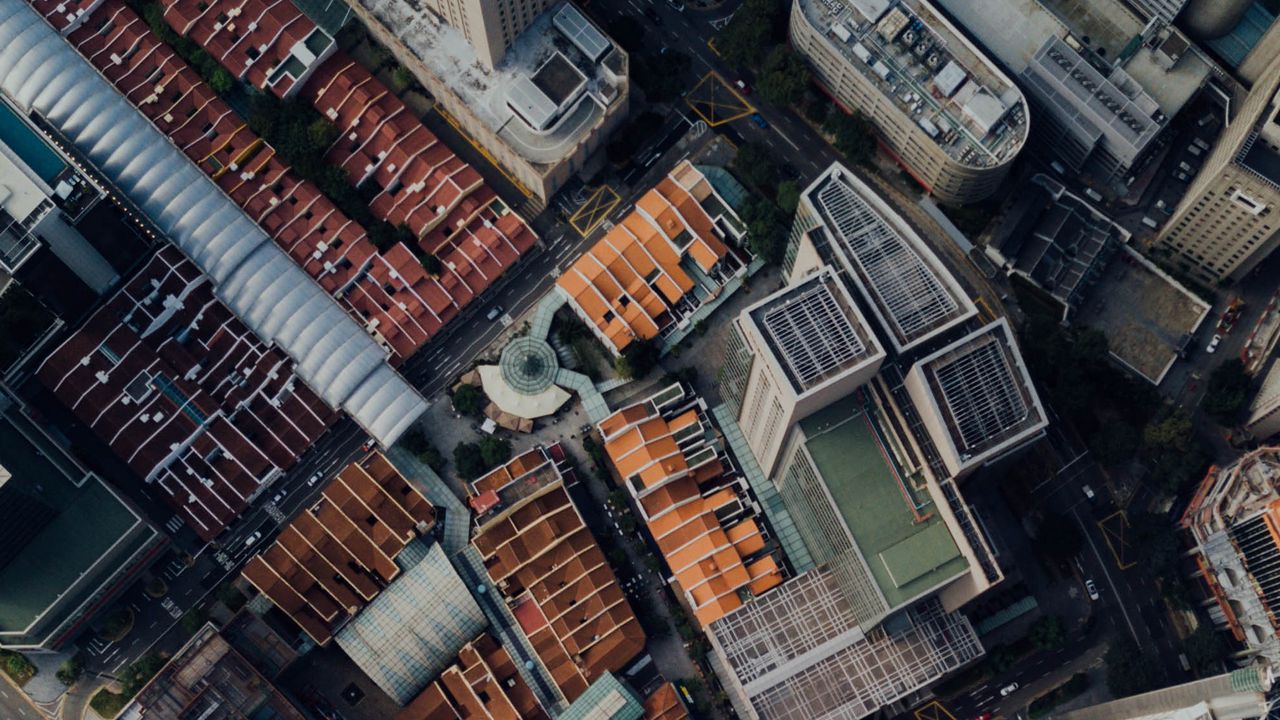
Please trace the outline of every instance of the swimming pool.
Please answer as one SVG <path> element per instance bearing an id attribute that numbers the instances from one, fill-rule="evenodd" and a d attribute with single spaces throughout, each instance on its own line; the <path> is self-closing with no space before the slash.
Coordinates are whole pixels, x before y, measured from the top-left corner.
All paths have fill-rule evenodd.
<path id="1" fill-rule="evenodd" d="M 51 186 L 67 166 L 60 156 L 5 103 L 0 102 L 0 141 L 10 148 L 43 180 Z"/>

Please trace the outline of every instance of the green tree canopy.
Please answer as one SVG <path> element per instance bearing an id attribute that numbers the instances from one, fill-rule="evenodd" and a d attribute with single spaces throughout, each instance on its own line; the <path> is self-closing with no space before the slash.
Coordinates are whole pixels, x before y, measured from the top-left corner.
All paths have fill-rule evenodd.
<path id="1" fill-rule="evenodd" d="M 455 389 L 452 396 L 452 404 L 455 410 L 463 415 L 479 418 L 483 415 L 484 408 L 487 403 L 487 398 L 481 388 L 475 385 L 464 383 Z"/>
<path id="2" fill-rule="evenodd" d="M 657 365 L 660 357 L 660 349 L 653 340 L 632 340 L 615 362 L 615 369 L 623 376 L 629 378 L 644 378 Z"/>
<path id="3" fill-rule="evenodd" d="M 833 144 L 851 163 L 859 165 L 870 165 L 876 152 L 877 143 L 873 125 L 859 113 L 848 114 L 838 109 L 829 113 L 822 129 L 833 137 Z"/>
<path id="4" fill-rule="evenodd" d="M 1251 379 L 1240 359 L 1232 357 L 1215 368 L 1210 375 L 1202 405 L 1206 412 L 1222 423 L 1228 424 L 1235 420 L 1249 402 L 1251 386 Z"/>
<path id="5" fill-rule="evenodd" d="M 1106 669 L 1106 681 L 1109 689 L 1113 696 L 1121 698 L 1142 693 L 1151 689 L 1155 682 L 1149 669 L 1149 661 L 1139 651 L 1127 635 L 1122 637 L 1114 638 L 1104 658 Z"/>
<path id="6" fill-rule="evenodd" d="M 745 183 L 754 187 L 758 190 L 763 191 L 772 188 L 780 173 L 780 169 L 771 152 L 762 144 L 753 142 L 743 143 L 739 149 L 733 162 L 733 166 L 739 176 Z"/>
<path id="7" fill-rule="evenodd" d="M 780 263 L 785 251 L 788 232 L 788 214 L 776 205 L 758 196 L 751 196 L 742 209 L 742 218 L 747 228 L 748 244 L 753 254 L 768 263 L 775 265 Z"/>
<path id="8" fill-rule="evenodd" d="M 779 208 L 785 213 L 789 215 L 794 213 L 798 205 L 800 197 L 801 191 L 797 183 L 788 179 L 778 184 L 776 196 L 776 202 Z"/>
<path id="9" fill-rule="evenodd" d="M 1051 650 L 1061 647 L 1065 644 L 1066 636 L 1065 628 L 1060 617 L 1055 615 L 1046 615 L 1036 620 L 1029 629 L 1028 637 L 1039 649 Z"/>
<path id="10" fill-rule="evenodd" d="M 485 471 L 503 464 L 510 460 L 512 452 L 510 440 L 493 435 L 485 435 L 479 443 L 480 456 L 485 465 Z"/>
<path id="11" fill-rule="evenodd" d="M 472 481 L 482 476 L 488 468 L 481 454 L 479 445 L 474 443 L 460 442 L 454 447 L 453 456 L 454 466 L 460 478 L 466 481 Z"/>
<path id="12" fill-rule="evenodd" d="M 766 101 L 778 105 L 785 106 L 794 104 L 803 99 L 809 83 L 809 70 L 802 60 L 787 45 L 777 45 L 768 55 L 765 61 L 762 74 L 757 83 L 760 94 Z"/>
<path id="13" fill-rule="evenodd" d="M 1133 459 L 1141 441 L 1138 431 L 1126 420 L 1118 419 L 1102 426 L 1089 438 L 1088 445 L 1098 462 L 1106 466 L 1115 466 Z"/>
<path id="14" fill-rule="evenodd" d="M 746 0 L 739 7 L 728 24 L 715 38 L 716 47 L 722 58 L 729 64 L 737 68 L 755 67 L 764 56 L 764 51 L 779 42 L 786 27 L 786 13 L 789 6 L 778 0 Z"/>

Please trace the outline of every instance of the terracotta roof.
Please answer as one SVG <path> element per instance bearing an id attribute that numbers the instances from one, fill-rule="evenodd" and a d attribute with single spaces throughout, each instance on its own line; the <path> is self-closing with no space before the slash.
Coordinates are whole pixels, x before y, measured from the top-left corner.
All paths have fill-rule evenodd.
<path id="1" fill-rule="evenodd" d="M 327 643 L 338 627 L 367 604 L 400 572 L 394 560 L 404 547 L 435 521 L 435 510 L 416 488 L 409 484 L 380 453 L 374 453 L 359 463 L 347 466 L 323 489 L 320 499 L 283 529 L 275 542 L 248 562 L 242 574 L 321 645 Z"/>
<path id="2" fill-rule="evenodd" d="M 572 502 L 558 475 L 484 520 L 471 542 L 483 558 L 489 576 L 511 605 L 530 642 L 564 695 L 572 702 L 602 673 L 620 670 L 644 648 L 645 636 L 602 552 Z M 515 460 L 505 473 L 518 479 L 529 475 L 519 465 L 528 460 L 523 456 Z"/>
<path id="3" fill-rule="evenodd" d="M 685 403 L 664 416 L 651 401 L 645 400 L 616 412 L 600 423 L 606 454 L 640 506 L 650 534 L 662 552 L 678 588 L 699 623 L 705 626 L 742 605 L 741 591 L 762 592 L 781 580 L 781 571 L 768 552 L 769 547 L 756 519 L 750 516 L 742 482 L 730 482 L 724 475 L 728 467 L 710 453 L 703 429 L 693 427 L 703 422 L 697 408 Z M 696 455 L 698 459 L 691 470 L 689 458 Z"/>
<path id="4" fill-rule="evenodd" d="M 247 506 L 247 499 L 295 461 L 336 419 L 336 414 L 294 374 L 292 362 L 279 348 L 264 343 L 213 295 L 211 282 L 175 247 L 164 246 L 126 285 L 46 358 L 36 372 L 40 380 L 171 506 L 202 539 L 212 540 Z"/>
<path id="5" fill-rule="evenodd" d="M 644 720 L 687 720 L 688 714 L 673 684 L 669 682 L 661 685 L 644 700 Z"/>
<path id="6" fill-rule="evenodd" d="M 634 339 L 653 339 L 676 320 L 675 308 L 695 287 L 694 277 L 680 264 L 687 257 L 708 275 L 730 252 L 714 227 L 712 218 L 687 188 L 669 175 L 639 199 L 632 210 L 557 278 L 557 285 L 588 323 L 594 327 L 616 353 L 625 349 Z M 681 165 L 675 172 L 696 173 L 691 165 Z"/>
<path id="7" fill-rule="evenodd" d="M 396 715 L 396 720 L 545 720 L 549 717 L 525 682 L 507 651 L 491 635 L 483 634 L 461 649 L 454 665 L 445 671 Z"/>

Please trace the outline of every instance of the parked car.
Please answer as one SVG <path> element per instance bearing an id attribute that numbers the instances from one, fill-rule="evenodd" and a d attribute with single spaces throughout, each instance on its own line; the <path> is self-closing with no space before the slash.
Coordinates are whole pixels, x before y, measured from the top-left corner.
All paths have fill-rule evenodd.
<path id="1" fill-rule="evenodd" d="M 992 712 L 983 712 L 974 719 L 977 720 L 992 720 Z"/>
<path id="2" fill-rule="evenodd" d="M 1100 599 L 1100 595 L 1096 586 L 1092 579 L 1088 579 L 1085 583 L 1085 588 L 1091 601 L 1096 601 Z"/>
<path id="3" fill-rule="evenodd" d="M 1222 339 L 1222 335 L 1216 333 L 1211 339 L 1206 348 L 1206 353 L 1211 354 L 1215 353 Z"/>
<path id="4" fill-rule="evenodd" d="M 318 472 L 310 476 L 306 482 L 307 487 L 312 487 L 320 481 L 322 474 Z"/>
<path id="5" fill-rule="evenodd" d="M 1083 492 L 1089 500 L 1093 500 L 1095 497 L 1095 493 L 1088 484 L 1082 486 Z"/>
<path id="6" fill-rule="evenodd" d="M 377 442 L 373 438 L 369 438 L 362 444 L 361 448 L 361 452 L 368 452 L 372 450 Z"/>
<path id="7" fill-rule="evenodd" d="M 753 113 L 750 118 L 753 123 L 762 129 L 768 129 L 769 125 L 767 121 L 758 113 Z"/>
<path id="8" fill-rule="evenodd" d="M 1178 172 L 1175 176 L 1178 181 L 1185 183 L 1189 181 L 1189 175 L 1185 172 Z"/>
<path id="9" fill-rule="evenodd" d="M 502 316 L 505 312 L 505 308 L 499 304 L 492 307 L 486 315 L 486 319 L 491 322 Z"/>
<path id="10" fill-rule="evenodd" d="M 1004 687 L 1000 690 L 1000 694 L 1002 697 L 1006 697 L 1019 689 L 1020 685 L 1016 682 L 1014 682 Z"/>
<path id="11" fill-rule="evenodd" d="M 743 80 L 740 79 L 735 82 L 735 85 L 740 93 L 744 96 L 752 94 L 752 87 Z"/>
<path id="12" fill-rule="evenodd" d="M 271 504 L 278 506 L 285 496 L 286 496 L 287 492 L 285 489 L 280 489 L 271 499 Z"/>

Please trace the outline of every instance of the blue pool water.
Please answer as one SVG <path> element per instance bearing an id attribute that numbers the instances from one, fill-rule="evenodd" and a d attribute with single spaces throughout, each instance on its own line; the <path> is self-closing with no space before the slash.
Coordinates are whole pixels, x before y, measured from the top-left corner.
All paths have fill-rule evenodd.
<path id="1" fill-rule="evenodd" d="M 50 185 L 67 166 L 57 153 L 16 114 L 7 104 L 0 102 L 0 141 L 10 148 L 42 179 Z"/>

